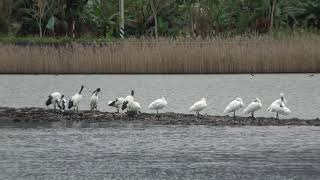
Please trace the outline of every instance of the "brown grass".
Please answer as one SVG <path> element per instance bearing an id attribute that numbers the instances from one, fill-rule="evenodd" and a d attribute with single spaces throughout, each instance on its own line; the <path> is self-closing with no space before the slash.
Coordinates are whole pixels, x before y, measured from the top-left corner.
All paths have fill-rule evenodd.
<path id="1" fill-rule="evenodd" d="M 173 40 L 163 39 L 156 42 L 151 40 L 140 40 L 103 44 L 81 44 L 77 43 L 64 46 L 32 46 L 0 45 L 0 73 L 99 73 L 248 73 L 252 72 L 267 73 L 290 72 L 320 72 L 320 36 L 314 35 L 303 36 L 294 36 L 276 39 L 264 37 L 224 39 L 196 40 Z"/>

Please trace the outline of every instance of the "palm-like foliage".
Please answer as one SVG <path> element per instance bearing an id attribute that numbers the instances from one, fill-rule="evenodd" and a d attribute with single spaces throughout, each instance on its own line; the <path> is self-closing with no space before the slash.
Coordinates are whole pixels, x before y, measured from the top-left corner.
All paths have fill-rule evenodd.
<path id="1" fill-rule="evenodd" d="M 285 28 L 293 29 L 298 28 L 307 29 L 311 28 L 320 29 L 320 0 L 216 0 L 125 0 L 125 27 L 127 36 L 135 35 L 136 37 L 153 35 L 157 28 L 159 36 L 200 36 L 231 35 L 251 33 L 255 31 L 260 32 L 268 32 L 272 24 L 275 31 Z M 118 0 L 40 0 L 54 4 L 44 15 L 43 19 L 45 24 L 52 15 L 58 16 L 63 20 L 69 23 L 69 27 L 73 24 L 77 25 L 76 29 L 81 34 L 87 33 L 79 27 L 83 24 L 94 34 L 101 37 L 117 36 L 118 25 Z M 38 31 L 37 20 L 31 16 L 29 10 L 24 11 L 23 8 L 30 8 L 34 7 L 33 0 L 4 0 L 3 3 L 10 3 L 10 21 L 25 24 L 22 29 L 23 34 L 30 34 Z M 21 6 L 21 2 L 28 6 Z"/>
<path id="2" fill-rule="evenodd" d="M 112 1 L 100 0 L 90 0 L 85 7 L 84 13 L 81 15 L 90 26 L 92 31 L 97 33 L 99 35 L 106 36 L 104 37 L 109 37 L 111 36 L 113 31 L 116 29 L 116 25 L 118 13 L 113 6 L 115 4 L 110 2 Z"/>

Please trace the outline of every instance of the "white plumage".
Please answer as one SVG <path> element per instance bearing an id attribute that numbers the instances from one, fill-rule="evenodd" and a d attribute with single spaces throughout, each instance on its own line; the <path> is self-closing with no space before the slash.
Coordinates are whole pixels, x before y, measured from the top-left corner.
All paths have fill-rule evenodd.
<path id="1" fill-rule="evenodd" d="M 285 104 L 287 104 L 287 102 L 285 98 L 284 99 L 284 94 L 282 93 L 280 93 L 280 99 L 275 100 L 269 107 L 267 111 L 269 111 L 270 107 L 273 105 L 279 105 L 279 106 L 284 103 Z"/>
<path id="2" fill-rule="evenodd" d="M 134 94 L 134 90 L 132 90 L 131 93 L 131 95 L 128 95 L 124 100 L 123 105 L 122 103 L 122 108 L 121 109 L 123 110 L 127 108 L 128 104 L 135 102 L 134 101 L 134 96 L 133 98 Z"/>
<path id="3" fill-rule="evenodd" d="M 128 111 L 133 112 L 139 112 L 141 108 L 140 104 L 138 102 L 134 101 L 135 102 L 131 102 L 127 105 Z"/>
<path id="4" fill-rule="evenodd" d="M 250 113 L 252 114 L 252 118 L 254 118 L 254 112 L 260 110 L 262 107 L 262 103 L 260 99 L 256 97 L 256 100 L 251 103 L 245 108 L 243 112 L 244 114 L 248 114 Z"/>
<path id="5" fill-rule="evenodd" d="M 165 98 L 163 97 L 160 99 L 158 99 L 151 103 L 148 107 L 150 110 L 156 110 L 157 112 L 158 115 L 158 111 L 161 109 L 162 109 L 167 106 L 167 102 Z"/>
<path id="6" fill-rule="evenodd" d="M 46 106 L 48 106 L 52 104 L 53 104 L 55 110 L 56 108 L 56 107 L 60 101 L 61 97 L 62 96 L 60 92 L 55 92 L 51 94 L 48 96 L 48 98 L 46 102 Z"/>
<path id="7" fill-rule="evenodd" d="M 286 103 L 287 103 L 284 97 L 284 95 L 282 92 L 280 95 L 280 99 L 275 100 L 268 108 L 267 111 L 270 112 L 276 112 L 276 117 L 279 118 L 279 115 L 277 114 L 288 115 L 291 113 L 290 109 L 286 107 Z"/>
<path id="8" fill-rule="evenodd" d="M 90 99 L 90 105 L 91 111 L 95 109 L 97 110 L 98 102 L 99 97 L 98 96 L 99 91 L 100 93 L 100 88 L 97 88 L 92 94 L 91 98 Z"/>
<path id="9" fill-rule="evenodd" d="M 122 97 L 118 98 L 117 99 L 113 101 L 109 101 L 108 104 L 108 106 L 114 107 L 118 110 L 116 111 L 119 112 L 119 110 L 121 107 L 125 99 Z"/>
<path id="10" fill-rule="evenodd" d="M 129 102 L 134 102 L 134 96 L 133 98 L 134 94 L 134 92 L 132 89 L 131 94 L 132 95 L 129 95 L 123 100 L 128 102 L 131 103 Z"/>
<path id="11" fill-rule="evenodd" d="M 73 95 L 69 101 L 68 107 L 70 110 L 73 106 L 74 110 L 74 111 L 78 111 L 78 106 L 80 102 L 82 99 L 82 95 L 81 93 L 84 87 L 82 84 L 80 91 L 74 95 Z"/>
<path id="12" fill-rule="evenodd" d="M 198 113 L 207 107 L 207 103 L 205 98 L 203 98 L 199 101 L 198 101 L 191 106 L 189 110 L 189 112 L 196 112 L 197 116 L 198 115 L 200 114 Z"/>
<path id="13" fill-rule="evenodd" d="M 225 108 L 224 113 L 229 113 L 233 112 L 234 114 L 234 119 L 235 117 L 235 112 L 241 108 L 245 107 L 244 106 L 244 104 L 242 98 L 239 97 L 237 98 L 228 104 L 229 105 Z"/>
<path id="14" fill-rule="evenodd" d="M 269 108 L 268 107 L 268 112 L 274 112 L 276 113 L 276 117 L 279 118 L 279 114 L 284 115 L 289 115 L 291 112 L 291 110 L 287 107 L 286 106 L 284 103 L 281 103 L 280 105 L 276 103 L 275 104 L 271 104 Z"/>

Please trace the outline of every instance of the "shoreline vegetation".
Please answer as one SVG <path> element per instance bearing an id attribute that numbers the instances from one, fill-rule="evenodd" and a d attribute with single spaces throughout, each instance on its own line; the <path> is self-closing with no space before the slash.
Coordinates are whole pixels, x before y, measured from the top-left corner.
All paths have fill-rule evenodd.
<path id="1" fill-rule="evenodd" d="M 269 0 L 243 0 L 239 1 L 231 0 L 203 0 L 199 1 L 185 0 L 127 0 L 123 1 L 115 0 L 0 0 L 0 74 L 133 74 L 189 74 L 242 73 L 320 73 L 320 54 L 318 50 L 320 46 L 320 0 L 293 0 L 289 1 Z"/>
<path id="2" fill-rule="evenodd" d="M 131 39 L 119 40 L 111 42 L 103 39 L 87 40 L 83 40 L 79 39 L 74 41 L 68 38 L 57 39 L 51 38 L 0 38 L 0 73 L 5 74 L 116 74 L 200 74 L 231 73 L 320 73 L 320 35 L 309 33 L 304 34 L 283 35 L 275 36 L 268 35 L 247 37 L 245 36 L 237 36 L 230 38 L 224 37 L 220 37 L 205 39 L 169 38 L 149 39 Z"/>
<path id="3" fill-rule="evenodd" d="M 27 124 L 36 123 L 59 122 L 70 123 L 74 122 L 95 123 L 105 123 L 109 125 L 134 124 L 155 125 L 200 125 L 223 126 L 320 126 L 320 118 L 305 120 L 307 119 L 299 119 L 295 118 L 287 119 L 278 119 L 271 117 L 256 117 L 254 120 L 250 117 L 236 117 L 235 121 L 232 116 L 220 116 L 204 115 L 199 118 L 193 114 L 185 114 L 169 112 L 165 113 L 161 113 L 158 115 L 150 113 L 144 113 L 134 116 L 129 116 L 124 114 L 96 111 L 80 111 L 80 113 L 74 113 L 70 111 L 61 112 L 50 109 L 32 107 L 20 108 L 16 108 L 0 107 L 0 123 L 10 124 L 11 123 L 29 123 Z"/>

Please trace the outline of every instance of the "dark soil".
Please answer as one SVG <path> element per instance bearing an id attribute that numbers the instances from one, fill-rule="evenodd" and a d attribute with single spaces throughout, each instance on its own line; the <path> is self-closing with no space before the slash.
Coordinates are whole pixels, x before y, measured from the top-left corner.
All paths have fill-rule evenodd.
<path id="1" fill-rule="evenodd" d="M 89 123 L 103 122 L 110 124 L 120 124 L 133 123 L 151 125 L 201 125 L 224 126 L 286 126 L 290 125 L 301 126 L 320 126 L 320 118 L 307 120 L 294 118 L 290 119 L 278 119 L 270 117 L 258 117 L 254 119 L 250 117 L 236 117 L 235 121 L 232 116 L 217 116 L 205 115 L 198 117 L 192 114 L 183 114 L 170 112 L 157 115 L 155 114 L 142 113 L 134 115 L 105 112 L 95 111 L 81 111 L 77 113 L 70 111 L 61 112 L 57 110 L 49 110 L 41 108 L 37 108 L 33 107 L 29 108 L 14 108 L 0 107 L 0 123 L 13 122 L 17 123 L 34 122 L 39 122 L 70 121 L 81 121 Z"/>

